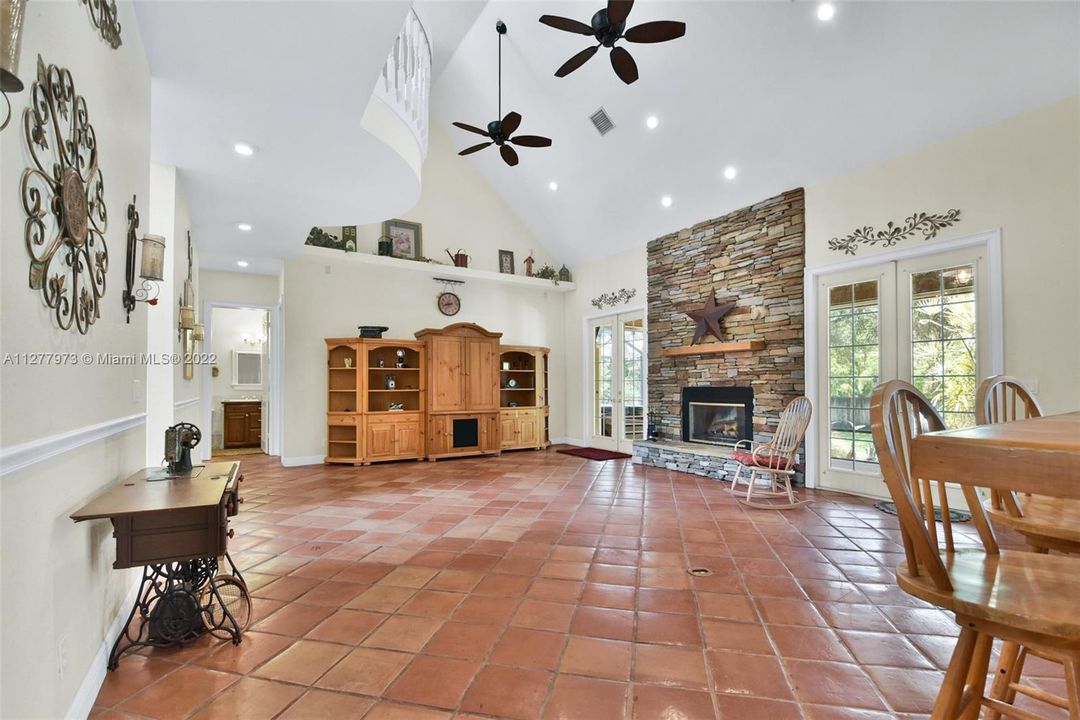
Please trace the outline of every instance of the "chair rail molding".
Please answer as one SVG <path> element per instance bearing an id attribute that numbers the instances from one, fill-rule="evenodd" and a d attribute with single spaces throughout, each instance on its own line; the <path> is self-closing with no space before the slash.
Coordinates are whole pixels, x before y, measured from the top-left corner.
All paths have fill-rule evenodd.
<path id="1" fill-rule="evenodd" d="M 428 34 L 415 11 L 410 9 L 404 24 L 389 53 L 372 94 L 387 104 L 405 123 L 413 133 L 420 148 L 421 159 L 426 158 L 428 143 L 429 106 L 432 75 L 432 50 Z"/>
<path id="2" fill-rule="evenodd" d="M 146 413 L 137 413 L 37 439 L 9 447 L 0 448 L 0 477 L 64 453 L 127 431 L 145 424 Z"/>
<path id="3" fill-rule="evenodd" d="M 174 411 L 183 409 L 197 404 L 200 402 L 201 398 L 200 396 L 195 396 L 197 397 L 174 401 Z"/>

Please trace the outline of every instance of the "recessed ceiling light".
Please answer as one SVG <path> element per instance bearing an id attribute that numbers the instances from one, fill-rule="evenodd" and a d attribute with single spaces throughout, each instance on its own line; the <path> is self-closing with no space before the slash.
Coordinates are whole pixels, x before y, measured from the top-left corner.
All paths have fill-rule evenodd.
<path id="1" fill-rule="evenodd" d="M 243 232 L 249 232 L 252 230 L 252 226 L 247 223 L 237 223 L 237 229 Z"/>
<path id="2" fill-rule="evenodd" d="M 248 157 L 253 155 L 255 151 L 254 147 L 246 143 L 239 142 L 234 145 L 234 151 L 238 154 L 242 156 Z"/>
<path id="3" fill-rule="evenodd" d="M 729 165 L 724 168 L 723 172 L 723 176 L 728 180 L 734 180 L 739 172 L 736 167 Z"/>
<path id="4" fill-rule="evenodd" d="M 242 268 L 245 268 L 249 266 L 249 262 L 242 260 L 241 260 L 237 262 L 237 265 Z"/>
<path id="5" fill-rule="evenodd" d="M 673 203 L 672 197 L 668 195 L 662 196 L 660 201 L 662 206 L 666 208 L 671 207 Z"/>
<path id="6" fill-rule="evenodd" d="M 553 181 L 549 182 L 548 186 L 551 191 L 557 191 L 559 186 L 557 182 Z"/>
<path id="7" fill-rule="evenodd" d="M 821 2 L 817 7 L 817 16 L 820 21 L 826 22 L 832 20 L 835 15 L 836 9 L 835 5 L 830 2 Z"/>
<path id="8" fill-rule="evenodd" d="M 645 124 L 648 129 L 656 129 L 660 122 L 658 117 L 654 115 L 651 115 L 646 118 Z"/>

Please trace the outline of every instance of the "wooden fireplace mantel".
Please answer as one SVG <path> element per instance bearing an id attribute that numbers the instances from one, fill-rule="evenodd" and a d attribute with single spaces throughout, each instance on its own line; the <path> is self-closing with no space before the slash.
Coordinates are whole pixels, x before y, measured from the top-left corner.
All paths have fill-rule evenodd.
<path id="1" fill-rule="evenodd" d="M 761 339 L 730 342 L 718 342 L 696 345 L 682 346 L 662 349 L 658 351 L 657 356 L 674 356 L 699 355 L 761 350 L 765 348 L 765 341 Z"/>

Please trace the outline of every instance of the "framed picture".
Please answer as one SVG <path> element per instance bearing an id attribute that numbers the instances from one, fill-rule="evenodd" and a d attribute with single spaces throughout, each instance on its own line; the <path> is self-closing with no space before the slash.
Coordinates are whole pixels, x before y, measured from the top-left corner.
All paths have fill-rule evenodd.
<path id="1" fill-rule="evenodd" d="M 499 250 L 499 272 L 505 274 L 515 274 L 514 255 L 513 251 L 503 250 Z"/>
<path id="2" fill-rule="evenodd" d="M 382 229 L 383 235 L 389 237 L 392 243 L 391 255 L 394 257 L 417 260 L 422 257 L 422 225 L 398 219 L 384 221 Z"/>

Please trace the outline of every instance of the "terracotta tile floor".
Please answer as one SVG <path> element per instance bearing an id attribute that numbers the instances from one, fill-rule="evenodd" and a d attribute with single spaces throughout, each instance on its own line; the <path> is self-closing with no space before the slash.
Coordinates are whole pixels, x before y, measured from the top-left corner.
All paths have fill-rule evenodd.
<path id="1" fill-rule="evenodd" d="M 958 631 L 950 616 L 898 591 L 891 571 L 901 556 L 896 521 L 859 498 L 818 493 L 814 503 L 789 513 L 744 509 L 731 499 L 723 482 L 618 461 L 595 462 L 549 452 L 510 453 L 494 458 L 352 467 L 282 468 L 274 457 L 244 457 L 245 499 L 230 549 L 251 588 L 256 617 L 240 646 L 205 638 L 187 647 L 128 654 L 103 683 L 93 718 L 350 718 L 408 720 L 503 718 L 518 720 L 735 720 L 746 718 L 826 720 L 927 717 Z M 1028 667 L 1044 687 L 1061 691 L 1060 669 L 1033 660 Z M 690 577 L 687 567 L 709 567 L 710 577 Z"/>

